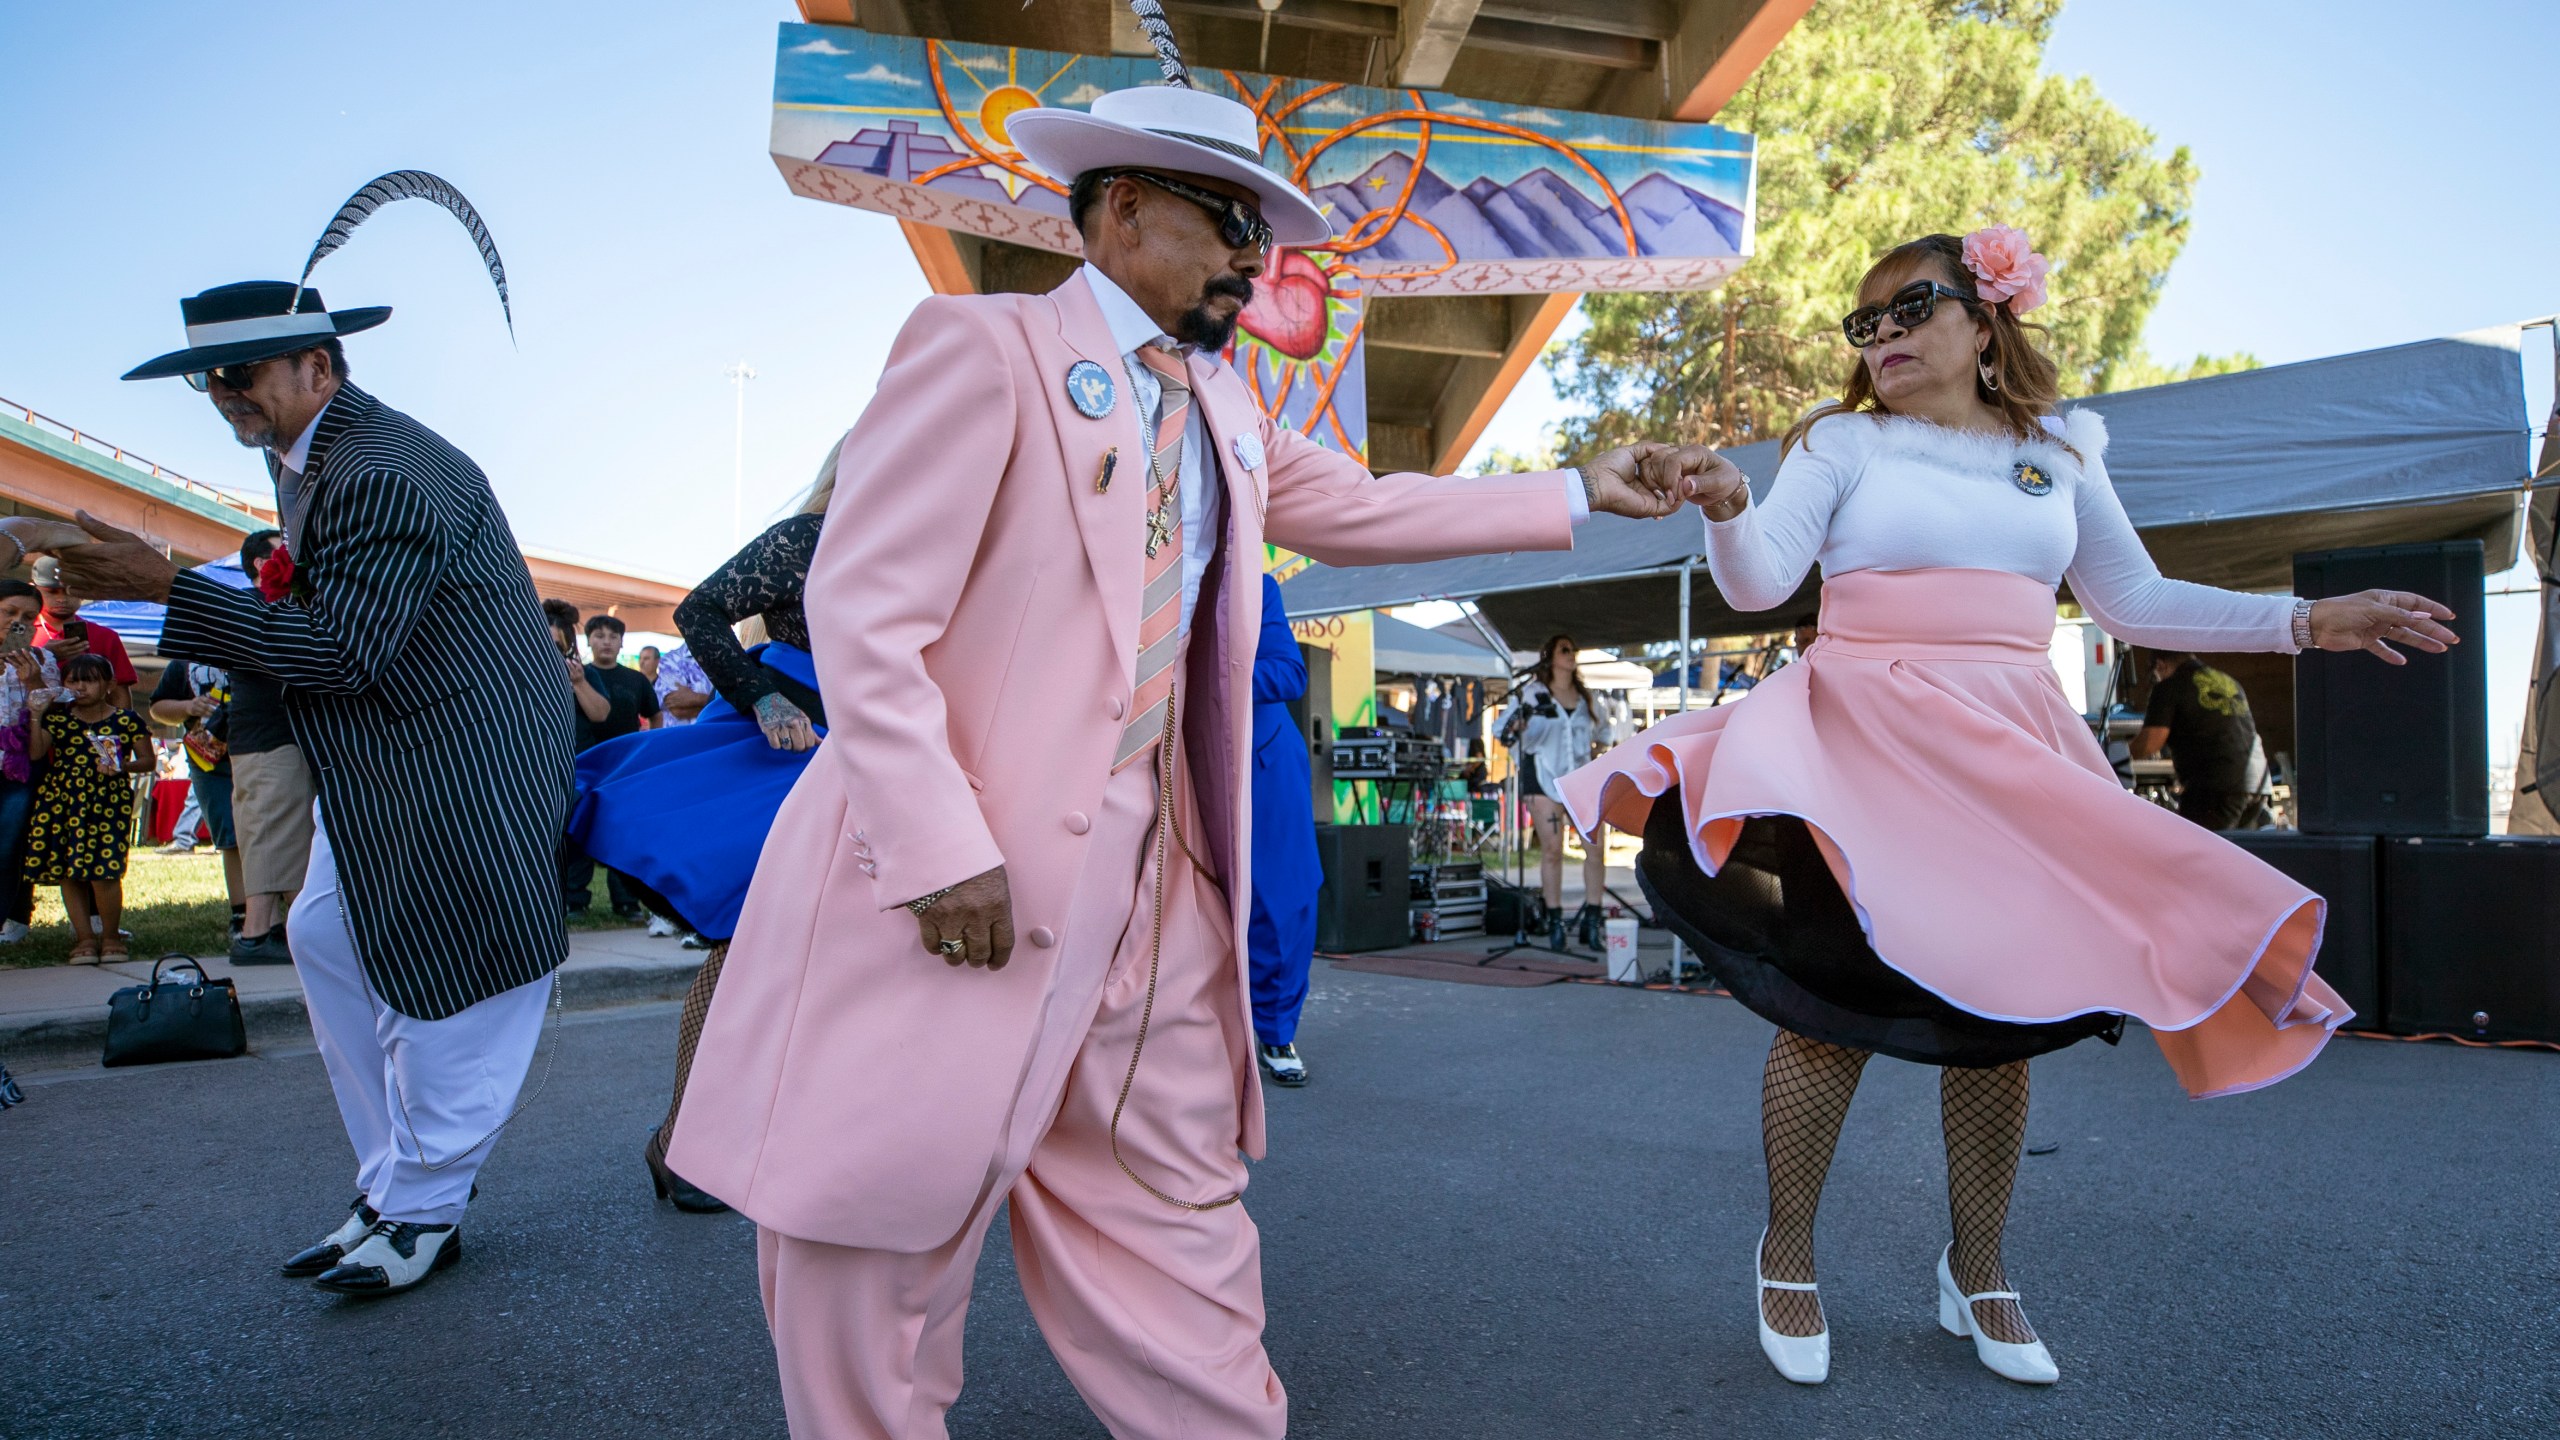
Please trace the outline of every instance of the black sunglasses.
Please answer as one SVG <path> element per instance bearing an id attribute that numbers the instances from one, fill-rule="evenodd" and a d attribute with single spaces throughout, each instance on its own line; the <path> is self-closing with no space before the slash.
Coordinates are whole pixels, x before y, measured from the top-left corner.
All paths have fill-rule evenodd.
<path id="1" fill-rule="evenodd" d="M 1938 298 L 1942 296 L 1967 305 L 1974 303 L 1970 298 L 1934 281 L 1920 280 L 1900 288 L 1885 304 L 1862 306 L 1842 318 L 1841 325 L 1848 342 L 1855 348 L 1863 349 L 1873 344 L 1883 321 L 1889 317 L 1896 326 L 1907 331 L 1926 323 L 1934 316 Z"/>
<path id="2" fill-rule="evenodd" d="M 1269 250 L 1274 237 L 1272 228 L 1255 208 L 1243 201 L 1198 188 L 1148 172 L 1134 170 L 1115 173 L 1111 178 L 1131 178 L 1144 181 L 1201 207 L 1217 219 L 1221 241 L 1232 249 Z"/>
<path id="3" fill-rule="evenodd" d="M 259 368 L 275 360 L 291 358 L 287 355 L 217 367 L 208 371 L 188 373 L 183 378 L 190 387 L 199 393 L 207 392 L 210 381 L 218 381 L 227 388 L 236 391 L 245 391 L 250 387 Z M 301 351 L 290 352 L 298 355 Z"/>

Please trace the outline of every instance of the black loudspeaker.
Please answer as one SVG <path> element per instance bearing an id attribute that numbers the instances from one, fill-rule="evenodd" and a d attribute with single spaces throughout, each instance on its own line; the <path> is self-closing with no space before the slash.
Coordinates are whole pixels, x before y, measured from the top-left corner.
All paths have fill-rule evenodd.
<path id="1" fill-rule="evenodd" d="M 1486 935 L 1509 936 L 1520 933 L 1542 936 L 1547 927 L 1542 893 L 1534 887 L 1521 889 L 1498 877 L 1487 877 L 1487 895 L 1484 928 Z"/>
<path id="2" fill-rule="evenodd" d="M 1317 825 L 1317 845 L 1324 879 L 1318 902 L 1316 945 L 1322 951 L 1341 953 L 1386 949 L 1406 944 L 1411 939 L 1409 827 L 1402 825 Z"/>
<path id="3" fill-rule="evenodd" d="M 2443 1033 L 2465 1038 L 2560 1041 L 2560 838 L 2497 837 L 2480 839 L 2392 839 L 2381 842 L 2387 1015 L 2390 1029 L 2402 1033 Z"/>
<path id="4" fill-rule="evenodd" d="M 2488 781 L 2483 544 L 2471 540 L 2306 553 L 2295 556 L 2295 593 L 2318 600 L 2375 588 L 2411 591 L 2442 601 L 2456 612 L 2450 627 L 2463 641 L 2442 656 L 2402 648 L 2409 663 L 2393 667 L 2366 653 L 2305 652 L 2295 661 L 2298 825 L 2305 833 L 2465 837 L 2488 832 Z"/>
<path id="5" fill-rule="evenodd" d="M 2228 831 L 2223 837 L 2328 901 L 2325 929 L 2315 963 L 2315 972 L 2341 995 L 2357 1014 L 2351 1024 L 2362 1029 L 2382 1029 L 2386 1023 L 2386 994 L 2379 950 L 2378 847 L 2373 837 L 2312 835 L 2286 830 Z"/>

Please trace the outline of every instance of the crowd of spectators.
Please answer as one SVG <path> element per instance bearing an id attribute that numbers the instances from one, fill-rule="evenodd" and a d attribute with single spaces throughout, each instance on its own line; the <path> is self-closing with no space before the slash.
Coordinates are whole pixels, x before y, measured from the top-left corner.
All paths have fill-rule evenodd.
<path id="1" fill-rule="evenodd" d="M 302 884 L 313 833 L 314 780 L 289 730 L 282 685 L 266 677 L 173 659 L 146 694 L 124 639 L 111 626 L 83 616 L 48 558 L 36 561 L 31 582 L 0 580 L 0 946 L 23 942 L 30 934 L 37 885 L 60 887 L 76 964 L 125 958 L 129 936 L 121 927 L 123 879 L 136 825 L 137 777 L 184 778 L 188 796 L 160 854 L 178 856 L 209 850 L 221 858 L 234 964 L 290 962 L 286 916 Z M 628 627 L 611 614 L 582 618 L 574 604 L 544 600 L 573 706 L 578 751 L 648 728 L 687 724 L 713 699 L 714 686 L 684 644 L 623 651 Z M 563 905 L 573 915 L 590 910 L 596 863 L 564 839 L 559 862 Z M 671 935 L 669 922 L 648 914 L 625 876 L 607 870 L 606 889 L 613 916 Z M 279 531 L 252 534 L 242 545 L 241 566 L 253 579 L 284 550 Z"/>
<path id="2" fill-rule="evenodd" d="M 137 676 L 120 636 L 111 627 L 82 619 L 48 557 L 34 566 L 34 584 L 0 579 L 0 911 L 0 944 L 19 944 L 28 937 L 36 885 L 59 885 L 72 937 L 71 958 L 75 963 L 124 958 L 127 938 L 120 927 L 121 888 L 133 812 L 133 776 L 152 773 L 158 755 L 148 728 L 129 706 Z"/>
<path id="3" fill-rule="evenodd" d="M 32 583 L 0 579 L 0 946 L 27 939 L 37 885 L 60 886 L 74 963 L 124 959 L 130 937 L 122 926 L 122 885 L 137 820 L 138 778 L 154 775 L 187 781 L 187 798 L 162 854 L 194 853 L 199 832 L 222 859 L 231 960 L 236 964 L 287 963 L 291 959 L 284 918 L 303 878 L 313 832 L 314 783 L 289 730 L 281 684 L 260 675 L 234 677 L 219 667 L 170 660 L 137 708 L 134 692 L 142 679 L 121 634 L 82 611 L 64 590 L 55 561 L 44 557 L 34 565 Z M 241 566 L 252 577 L 283 550 L 278 531 L 246 537 Z"/>
<path id="4" fill-rule="evenodd" d="M 713 686 L 683 643 L 665 651 L 652 644 L 626 655 L 627 624 L 610 614 L 582 618 L 577 607 L 564 599 L 547 598 L 541 603 L 557 646 L 574 708 L 574 745 L 578 753 L 641 730 L 689 723 L 713 697 Z M 675 935 L 674 923 L 647 910 L 640 893 L 627 876 L 596 863 L 571 838 L 562 837 L 559 862 L 563 907 L 573 918 L 592 912 L 595 871 L 604 867 L 609 908 L 616 919 L 645 923 L 651 935 Z"/>

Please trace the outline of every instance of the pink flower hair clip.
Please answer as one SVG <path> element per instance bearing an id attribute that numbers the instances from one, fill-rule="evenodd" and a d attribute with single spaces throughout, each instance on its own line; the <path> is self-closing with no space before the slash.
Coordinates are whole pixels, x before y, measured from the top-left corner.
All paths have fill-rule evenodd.
<path id="1" fill-rule="evenodd" d="M 2005 304 L 2013 316 L 2023 316 L 2046 302 L 2046 280 L 2051 268 L 2047 258 L 2034 251 L 2027 235 L 2015 227 L 1995 224 L 1978 229 L 1964 237 L 1961 244 L 1962 261 L 1975 278 L 1981 298 L 1993 304 Z"/>

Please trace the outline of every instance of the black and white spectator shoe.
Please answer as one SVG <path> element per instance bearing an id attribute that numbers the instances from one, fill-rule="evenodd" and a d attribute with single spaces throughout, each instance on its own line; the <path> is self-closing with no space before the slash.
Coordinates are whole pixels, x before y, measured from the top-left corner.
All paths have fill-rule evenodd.
<path id="1" fill-rule="evenodd" d="M 389 1295 L 417 1286 L 436 1272 L 457 1263 L 460 1257 L 459 1229 L 455 1224 L 427 1225 L 379 1220 L 347 1252 L 343 1261 L 315 1277 L 316 1286 L 341 1293 L 368 1296 Z"/>
<path id="2" fill-rule="evenodd" d="M 352 1202 L 347 1220 L 321 1242 L 296 1253 L 282 1265 L 281 1274 L 289 1278 L 313 1278 L 339 1264 L 346 1254 L 379 1220 L 379 1215 L 360 1195 Z"/>
<path id="3" fill-rule="evenodd" d="M 1259 1060 L 1264 1075 L 1272 1083 L 1285 1087 L 1293 1088 L 1305 1085 L 1308 1080 L 1308 1069 L 1292 1044 L 1286 1045 L 1260 1045 Z"/>

